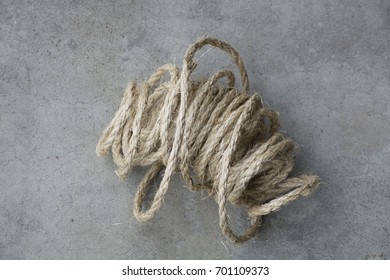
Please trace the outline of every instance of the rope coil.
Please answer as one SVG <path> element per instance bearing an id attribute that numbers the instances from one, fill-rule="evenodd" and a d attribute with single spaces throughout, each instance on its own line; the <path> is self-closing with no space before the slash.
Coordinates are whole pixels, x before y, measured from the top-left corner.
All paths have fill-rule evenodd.
<path id="1" fill-rule="evenodd" d="M 206 37 L 200 39 L 186 51 L 183 62 L 182 70 L 172 64 L 167 64 L 161 67 L 143 84 L 129 83 L 117 112 L 99 140 L 96 151 L 99 156 L 106 156 L 111 149 L 114 162 L 117 166 L 117 174 L 122 180 L 126 177 L 130 169 L 135 166 L 151 166 L 139 185 L 135 197 L 133 212 L 138 221 L 150 220 L 160 208 L 172 177 L 176 172 L 180 172 L 186 184 L 192 191 L 207 190 L 217 201 L 219 212 L 219 224 L 224 235 L 234 242 L 243 242 L 254 236 L 263 216 L 277 210 L 282 206 L 299 197 L 309 195 L 319 182 L 318 176 L 304 175 L 293 178 L 287 178 L 294 165 L 294 143 L 277 132 L 280 126 L 278 113 L 264 106 L 259 94 L 249 95 L 249 84 L 247 74 L 241 57 L 229 44 L 213 38 Z M 211 45 L 228 53 L 239 69 L 242 86 L 241 90 L 234 88 L 235 82 L 234 74 L 229 70 L 220 70 L 209 79 L 191 79 L 191 74 L 197 66 L 193 59 L 196 52 L 206 45 Z M 233 232 L 228 223 L 227 206 L 228 202 L 234 205 L 245 207 L 251 220 L 250 226 L 240 235 Z M 165 166 L 164 175 L 149 209 L 143 210 L 142 205 L 152 181 Z M 227 79 L 227 88 L 216 84 L 222 78 Z M 169 81 L 162 82 L 162 77 L 170 75 Z"/>

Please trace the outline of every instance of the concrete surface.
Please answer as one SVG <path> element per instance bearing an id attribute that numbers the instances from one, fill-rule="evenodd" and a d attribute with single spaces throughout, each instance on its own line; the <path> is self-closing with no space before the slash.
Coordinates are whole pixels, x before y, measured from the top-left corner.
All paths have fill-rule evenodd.
<path id="1" fill-rule="evenodd" d="M 341 1 L 165 1 L 59 1 L 3 1 L 0 7 L 0 259 L 139 259 L 143 258 L 198 259 L 385 259 L 390 257 L 390 171 L 390 2 L 386 0 L 360 1 L 351 0 Z M 136 186 L 145 171 L 137 168 L 126 182 L 119 182 L 111 158 L 95 157 L 95 146 L 102 131 L 117 109 L 124 89 L 130 79 L 144 80 L 159 66 L 169 62 L 180 63 L 186 49 L 198 36 L 206 34 L 226 40 L 238 49 L 246 63 L 252 90 L 262 93 L 265 101 L 281 114 L 283 130 L 300 145 L 295 173 L 314 172 L 322 178 L 322 185 L 314 195 L 297 201 L 266 217 L 263 226 L 255 239 L 245 245 L 233 245 L 220 234 L 216 205 L 213 200 L 187 190 L 179 177 L 174 180 L 161 210 L 155 219 L 145 224 L 138 223 L 132 216 L 132 201 Z M 207 54 L 205 72 L 228 66 L 226 57 L 213 50 Z M 246 222 L 238 210 L 232 209 L 232 216 L 238 216 L 238 227 Z"/>

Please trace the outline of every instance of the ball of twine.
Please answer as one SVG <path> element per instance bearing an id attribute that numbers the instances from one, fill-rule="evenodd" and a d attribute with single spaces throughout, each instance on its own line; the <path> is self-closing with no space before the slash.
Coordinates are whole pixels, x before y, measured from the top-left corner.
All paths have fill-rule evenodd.
<path id="1" fill-rule="evenodd" d="M 257 94 L 249 95 L 249 84 L 247 74 L 241 57 L 228 43 L 212 38 L 207 37 L 200 39 L 186 51 L 181 70 L 173 64 L 166 64 L 153 73 L 149 80 L 140 84 L 131 81 L 126 89 L 118 110 L 99 141 L 95 151 L 100 156 L 107 155 L 110 150 L 117 168 L 116 174 L 122 179 L 126 177 L 130 169 L 135 166 L 151 166 L 139 185 L 135 195 L 134 208 L 134 216 L 140 221 L 150 220 L 160 208 L 172 177 L 176 172 L 180 172 L 188 188 L 194 191 L 207 190 L 217 201 L 219 213 L 219 224 L 223 234 L 234 242 L 243 242 L 254 236 L 263 216 L 268 214 L 300 196 L 308 196 L 319 183 L 318 176 L 304 175 L 292 178 L 288 176 L 294 165 L 294 143 L 278 132 L 280 124 L 278 113 L 263 105 L 261 97 Z M 220 70 L 210 78 L 192 79 L 191 74 L 197 66 L 194 60 L 195 53 L 205 45 L 210 45 L 227 52 L 236 64 L 240 72 L 242 89 L 235 88 L 235 76 L 230 70 Z M 251 220 L 249 227 L 240 235 L 233 232 L 228 223 L 227 202 L 245 208 Z M 165 166 L 164 174 L 149 209 L 144 210 L 142 205 L 152 181 Z M 216 83 L 223 78 L 227 79 L 227 88 Z M 169 81 L 161 81 L 165 75 L 170 75 Z"/>

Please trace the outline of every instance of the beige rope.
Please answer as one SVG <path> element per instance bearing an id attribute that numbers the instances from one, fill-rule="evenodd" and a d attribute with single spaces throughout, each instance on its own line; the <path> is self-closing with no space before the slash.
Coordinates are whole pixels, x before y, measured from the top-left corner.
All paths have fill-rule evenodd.
<path id="1" fill-rule="evenodd" d="M 111 122 L 104 131 L 96 149 L 98 156 L 105 156 L 111 148 L 118 175 L 122 180 L 126 177 L 130 169 L 135 166 L 152 166 L 138 187 L 135 197 L 134 214 L 139 221 L 150 220 L 160 208 L 171 179 L 175 172 L 180 172 L 188 187 L 193 191 L 205 189 L 215 198 L 219 208 L 219 224 L 224 234 L 235 242 L 241 242 L 249 239 L 254 235 L 261 221 L 261 216 L 268 214 L 300 196 L 307 196 L 319 183 L 318 177 L 309 175 L 287 178 L 294 165 L 293 159 L 294 145 L 292 141 L 282 136 L 279 131 L 279 114 L 263 105 L 260 94 L 249 95 L 249 84 L 247 74 L 240 56 L 229 44 L 213 38 L 201 38 L 186 51 L 181 72 L 175 65 L 169 64 L 160 67 L 146 82 L 139 84 L 132 82 L 128 85 L 119 108 Z M 211 45 L 227 52 L 237 65 L 241 76 L 242 90 L 234 89 L 235 79 L 234 74 L 228 70 L 221 70 L 209 79 L 190 79 L 191 74 L 196 67 L 193 55 L 205 45 Z M 234 233 L 228 224 L 227 203 L 245 207 L 251 219 L 250 227 L 241 236 Z M 152 181 L 165 166 L 165 170 L 162 180 L 149 209 L 143 210 L 142 204 Z M 222 78 L 226 78 L 229 86 L 223 87 L 215 83 Z M 167 74 L 171 75 L 169 81 L 160 81 Z"/>

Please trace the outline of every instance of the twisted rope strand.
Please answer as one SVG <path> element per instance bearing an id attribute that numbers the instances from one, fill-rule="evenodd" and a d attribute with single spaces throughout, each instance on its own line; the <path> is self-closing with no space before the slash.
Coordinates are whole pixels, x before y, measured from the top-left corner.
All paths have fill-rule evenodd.
<path id="1" fill-rule="evenodd" d="M 319 183 L 318 177 L 313 175 L 304 175 L 293 178 L 287 178 L 294 165 L 293 157 L 295 145 L 291 140 L 282 136 L 278 131 L 280 125 L 278 113 L 263 105 L 260 94 L 249 95 L 249 83 L 246 71 L 241 57 L 229 44 L 213 38 L 206 37 L 200 39 L 187 50 L 183 62 L 182 70 L 171 64 L 163 65 L 143 84 L 129 83 L 117 112 L 99 140 L 96 151 L 99 156 L 106 156 L 110 149 L 117 168 L 116 174 L 122 179 L 126 177 L 130 169 L 135 166 L 151 166 L 139 185 L 135 194 L 133 214 L 140 221 L 150 220 L 160 208 L 172 177 L 176 172 L 180 172 L 187 186 L 193 191 L 206 190 L 216 199 L 220 219 L 219 224 L 223 234 L 234 242 L 244 242 L 253 236 L 261 222 L 261 217 L 279 209 L 284 205 L 300 197 L 309 195 Z M 190 76 L 197 66 L 193 59 L 196 52 L 207 44 L 227 52 L 239 68 L 242 90 L 234 89 L 235 79 L 234 74 L 229 70 L 220 70 L 210 78 L 194 80 Z M 245 207 L 250 218 L 250 225 L 241 235 L 234 233 L 228 223 L 227 203 Z M 164 174 L 149 209 L 144 210 L 142 206 L 152 181 L 165 166 Z M 218 80 L 227 78 L 227 88 L 217 85 Z M 162 82 L 163 76 L 170 75 L 169 81 Z M 195 176 L 190 175 L 192 170 Z"/>

